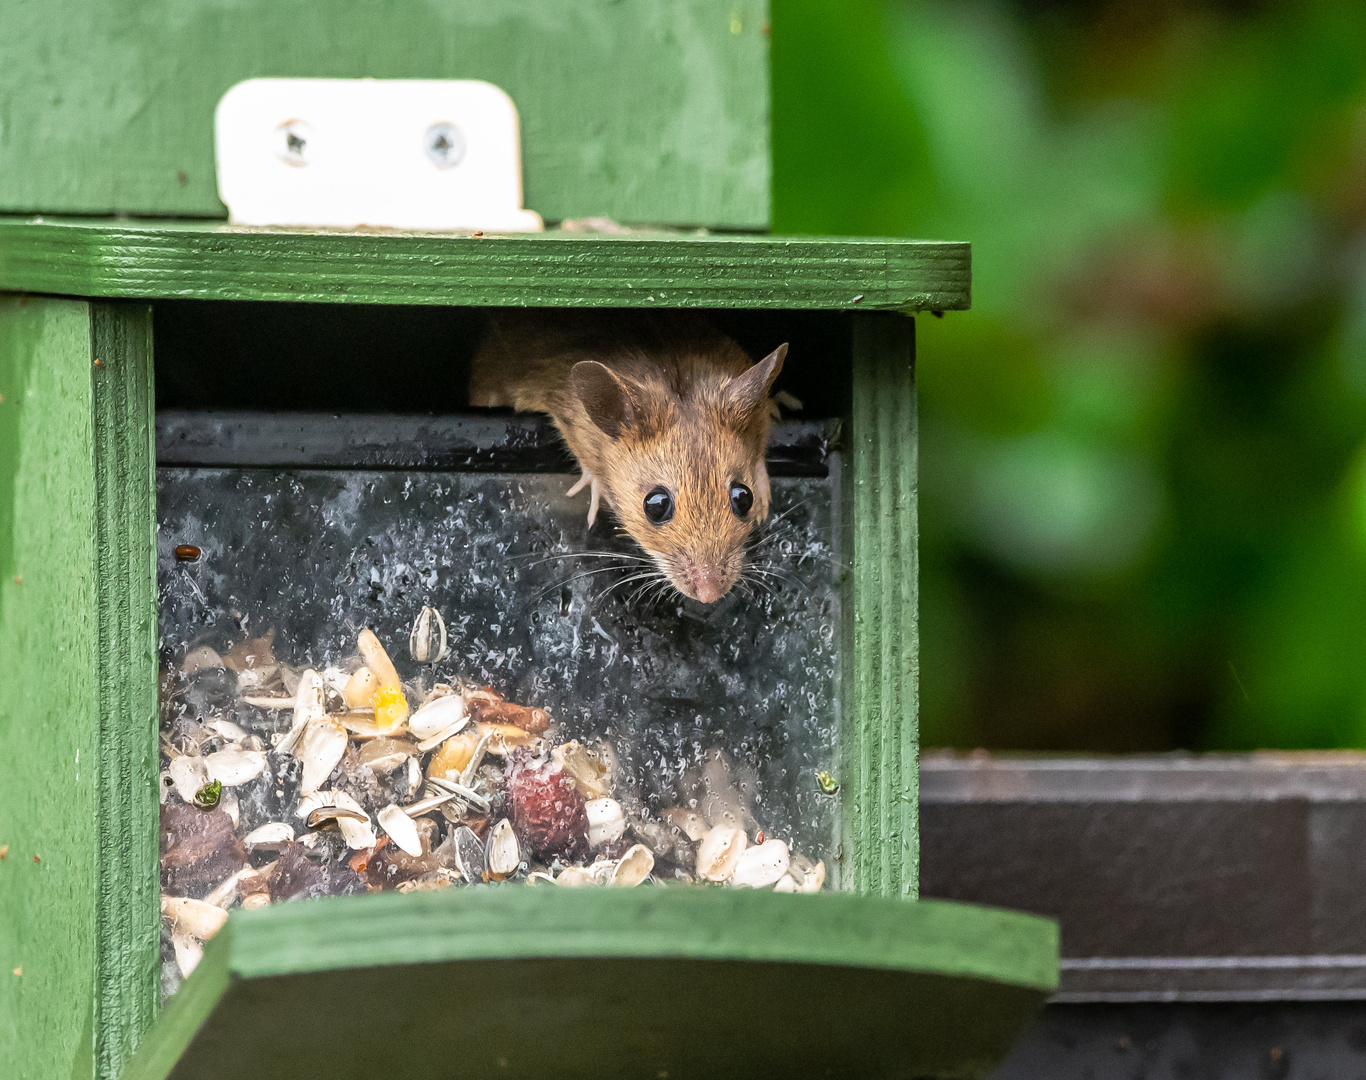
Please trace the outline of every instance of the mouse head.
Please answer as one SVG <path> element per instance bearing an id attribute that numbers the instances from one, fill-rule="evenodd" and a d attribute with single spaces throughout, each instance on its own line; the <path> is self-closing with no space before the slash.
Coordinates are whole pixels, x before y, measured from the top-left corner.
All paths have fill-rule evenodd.
<path id="1" fill-rule="evenodd" d="M 738 376 L 706 370 L 680 395 L 659 380 L 643 383 L 625 379 L 594 360 L 579 363 L 571 371 L 571 387 L 592 424 L 605 436 L 599 479 L 622 525 L 679 592 L 707 604 L 725 596 L 740 577 L 745 544 L 756 526 L 769 515 L 770 489 L 765 459 L 771 417 L 769 391 L 788 351 L 785 344 Z"/>

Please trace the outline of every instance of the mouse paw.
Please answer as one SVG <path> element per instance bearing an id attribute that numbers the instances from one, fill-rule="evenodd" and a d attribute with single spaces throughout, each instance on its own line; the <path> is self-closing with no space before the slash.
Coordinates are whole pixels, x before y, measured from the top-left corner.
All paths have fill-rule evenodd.
<path id="1" fill-rule="evenodd" d="M 599 507 L 602 489 L 600 482 L 595 477 L 591 482 L 590 506 L 587 517 L 587 522 L 590 529 L 594 525 L 597 515 Z"/>
<path id="2" fill-rule="evenodd" d="M 590 487 L 590 506 L 587 517 L 587 521 L 590 528 L 594 525 L 600 504 L 602 488 L 600 482 L 586 470 L 583 470 L 580 479 L 567 491 L 566 495 L 571 497 L 577 494 L 586 487 Z"/>
<path id="3" fill-rule="evenodd" d="M 576 495 L 591 483 L 596 483 L 592 475 L 586 470 L 582 470 L 580 478 L 566 493 L 566 497 L 572 497 Z"/>

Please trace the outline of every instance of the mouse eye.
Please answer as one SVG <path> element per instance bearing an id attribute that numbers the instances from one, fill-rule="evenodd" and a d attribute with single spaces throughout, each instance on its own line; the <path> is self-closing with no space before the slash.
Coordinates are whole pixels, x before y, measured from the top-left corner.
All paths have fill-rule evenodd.
<path id="1" fill-rule="evenodd" d="M 753 496 L 751 490 L 743 484 L 736 482 L 731 484 L 730 491 L 730 500 L 732 509 L 737 517 L 743 518 L 749 513 L 753 503 Z"/>
<path id="2" fill-rule="evenodd" d="M 646 516 L 653 524 L 661 525 L 668 521 L 672 518 L 674 509 L 672 497 L 664 487 L 658 485 L 648 493 L 644 500 L 644 512 Z"/>

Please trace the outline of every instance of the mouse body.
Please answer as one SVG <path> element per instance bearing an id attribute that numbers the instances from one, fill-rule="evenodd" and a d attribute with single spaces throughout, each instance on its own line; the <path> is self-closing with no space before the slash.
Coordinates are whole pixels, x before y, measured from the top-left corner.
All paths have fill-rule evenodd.
<path id="1" fill-rule="evenodd" d="M 726 595 L 740 577 L 746 540 L 769 513 L 770 488 L 765 459 L 773 406 L 769 394 L 788 350 L 785 344 L 755 364 L 737 343 L 702 317 L 684 313 L 507 312 L 495 316 L 471 369 L 470 404 L 477 407 L 503 407 L 548 413 L 580 465 L 582 476 L 568 494 L 590 489 L 589 526 L 604 501 L 666 579 L 682 594 L 708 604 Z"/>

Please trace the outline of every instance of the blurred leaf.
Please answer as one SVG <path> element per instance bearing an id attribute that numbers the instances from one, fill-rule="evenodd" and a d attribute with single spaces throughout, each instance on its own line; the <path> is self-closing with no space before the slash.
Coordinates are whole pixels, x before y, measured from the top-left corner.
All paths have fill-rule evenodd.
<path id="1" fill-rule="evenodd" d="M 922 420 L 922 731 L 926 744 L 1062 749 L 1366 745 L 1366 417 L 1366 4 L 1321 0 L 1233 6 L 1138 0 L 890 0 L 836 5 L 774 0 L 775 228 L 780 231 L 885 232 L 968 239 L 974 244 L 974 310 L 917 326 Z"/>

